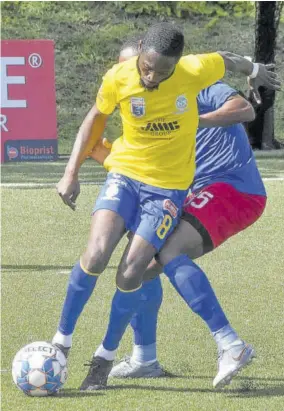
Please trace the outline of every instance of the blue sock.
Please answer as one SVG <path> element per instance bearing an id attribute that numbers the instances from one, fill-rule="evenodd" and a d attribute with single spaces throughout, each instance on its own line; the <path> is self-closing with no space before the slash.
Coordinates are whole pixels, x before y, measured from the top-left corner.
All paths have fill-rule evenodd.
<path id="1" fill-rule="evenodd" d="M 131 359 L 137 362 L 142 363 L 156 360 L 156 337 L 158 312 L 162 302 L 163 294 L 160 277 L 159 276 L 154 279 L 147 281 L 142 284 L 142 292 L 140 300 L 140 304 L 137 313 L 132 318 L 130 323 L 134 332 L 134 345 Z"/>
<path id="2" fill-rule="evenodd" d="M 135 345 L 148 345 L 152 344 L 156 342 L 156 335 L 158 312 L 162 302 L 163 294 L 160 277 L 159 276 L 154 279 L 149 281 L 145 281 L 142 285 L 140 301 L 140 304 L 137 311 L 132 318 L 130 323 L 133 329 L 134 333 L 134 341 Z"/>
<path id="3" fill-rule="evenodd" d="M 142 287 L 137 288 L 139 289 L 129 291 L 125 291 L 117 289 L 112 301 L 111 311 L 109 320 L 108 329 L 102 344 L 104 349 L 111 351 L 116 350 L 123 335 L 133 315 L 137 310 L 139 306 Z"/>
<path id="4" fill-rule="evenodd" d="M 215 332 L 229 324 L 229 323 L 205 274 L 196 264 L 185 255 L 182 255 L 175 258 L 164 267 L 164 272 L 168 277 L 175 288 L 182 297 L 189 307 L 205 321 L 212 333 Z"/>
<path id="5" fill-rule="evenodd" d="M 82 268 L 79 261 L 73 268 L 69 279 L 69 283 L 66 296 L 64 303 L 60 321 L 58 330 L 63 334 L 68 335 L 73 333 L 77 320 L 81 313 L 85 305 L 89 299 L 95 287 L 98 276 L 96 275 L 91 275 L 85 272 Z"/>

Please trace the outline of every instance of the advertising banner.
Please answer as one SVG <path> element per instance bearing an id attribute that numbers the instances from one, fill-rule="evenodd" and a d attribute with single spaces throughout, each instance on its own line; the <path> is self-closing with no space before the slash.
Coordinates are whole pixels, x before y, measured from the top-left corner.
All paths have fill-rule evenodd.
<path id="1" fill-rule="evenodd" d="M 54 43 L 50 40 L 2 40 L 1 45 L 1 112 L 0 116 L 1 134 L 1 162 L 32 161 L 49 161 L 57 159 L 57 130 L 54 62 Z"/>

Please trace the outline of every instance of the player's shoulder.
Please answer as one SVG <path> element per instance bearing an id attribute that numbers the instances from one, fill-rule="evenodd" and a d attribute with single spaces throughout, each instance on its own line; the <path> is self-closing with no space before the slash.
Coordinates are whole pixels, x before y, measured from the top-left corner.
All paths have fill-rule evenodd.
<path id="1" fill-rule="evenodd" d="M 198 68 L 203 64 L 205 60 L 211 59 L 215 60 L 217 53 L 204 53 L 202 54 L 189 54 L 181 57 L 180 61 L 179 62 L 181 66 L 191 69 Z"/>
<path id="2" fill-rule="evenodd" d="M 179 66 L 184 70 L 190 73 L 194 74 L 199 67 L 200 67 L 201 61 L 198 55 L 189 54 L 189 55 L 182 56 L 180 60 L 179 61 Z"/>
<path id="3" fill-rule="evenodd" d="M 115 64 L 108 70 L 105 76 L 111 78 L 114 82 L 121 81 L 129 79 L 129 77 L 132 73 L 137 71 L 137 66 L 136 68 L 137 61 L 137 57 L 133 57 L 127 61 Z"/>

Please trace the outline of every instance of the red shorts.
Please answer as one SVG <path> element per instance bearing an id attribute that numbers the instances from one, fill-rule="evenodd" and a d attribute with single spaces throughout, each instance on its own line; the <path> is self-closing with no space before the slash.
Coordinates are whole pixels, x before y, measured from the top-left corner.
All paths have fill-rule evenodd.
<path id="1" fill-rule="evenodd" d="M 182 218 L 187 221 L 197 229 L 203 237 L 204 243 L 204 251 L 207 252 L 217 247 L 229 238 L 251 225 L 260 217 L 264 210 L 266 203 L 266 196 L 254 195 L 240 192 L 231 185 L 226 183 L 213 183 L 188 196 L 184 203 Z"/>

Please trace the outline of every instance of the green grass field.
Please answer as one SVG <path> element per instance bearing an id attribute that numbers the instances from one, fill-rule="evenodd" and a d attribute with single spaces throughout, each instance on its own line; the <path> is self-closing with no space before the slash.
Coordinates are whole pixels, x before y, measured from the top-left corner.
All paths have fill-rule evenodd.
<path id="1" fill-rule="evenodd" d="M 269 179 L 265 182 L 269 198 L 266 210 L 260 221 L 252 227 L 198 262 L 208 275 L 233 325 L 240 334 L 255 346 L 258 356 L 254 364 L 235 379 L 230 387 L 221 392 L 213 391 L 212 381 L 216 373 L 216 354 L 214 342 L 200 319 L 193 315 L 164 277 L 164 302 L 161 310 L 158 333 L 158 350 L 160 363 L 173 376 L 155 380 L 112 380 L 107 391 L 82 394 L 77 390 L 87 371 L 84 365 L 100 342 L 106 329 L 111 299 L 115 289 L 115 272 L 126 241 L 121 242 L 78 324 L 69 363 L 69 379 L 58 397 L 37 399 L 26 397 L 13 384 L 11 374 L 11 362 L 17 351 L 26 344 L 38 340 L 50 340 L 56 330 L 70 270 L 86 245 L 92 207 L 99 189 L 98 185 L 83 185 L 75 214 L 65 207 L 55 192 L 54 185 L 62 175 L 66 162 L 7 164 L 2 167 L 2 334 L 1 352 L 2 411 L 61 411 L 65 410 L 88 411 L 201 411 L 284 411 L 283 308 L 283 284 L 284 180 L 284 159 L 260 159 L 258 163 L 263 176 Z M 118 6 L 118 2 L 76 2 L 2 2 L 2 39 L 53 39 L 55 43 L 56 86 L 59 150 L 61 154 L 70 152 L 77 129 L 93 101 L 103 73 L 116 61 L 119 49 L 125 38 L 137 32 L 143 33 L 148 25 L 156 19 L 148 16 L 128 16 Z M 236 18 L 231 16 L 219 20 L 211 27 L 209 17 L 200 16 L 178 22 L 185 28 L 186 52 L 207 52 L 219 49 L 226 49 L 244 55 L 253 55 L 254 19 L 250 17 Z M 103 183 L 105 171 L 90 160 L 83 164 L 81 178 L 86 183 Z M 275 136 L 284 142 L 284 91 L 277 94 L 275 109 Z M 284 21 L 279 28 L 277 55 L 277 72 L 284 80 Z M 117 113 L 110 119 L 107 132 L 111 141 L 119 135 L 120 122 Z M 128 330 L 119 349 L 118 359 L 131 351 L 131 331 Z M 226 79 L 235 87 L 245 90 L 246 85 L 243 79 L 230 76 Z"/>
<path id="2" fill-rule="evenodd" d="M 107 324 L 111 298 L 115 289 L 115 272 L 124 244 L 124 240 L 119 246 L 98 285 L 78 324 L 69 363 L 69 378 L 61 393 L 56 398 L 27 398 L 13 385 L 11 374 L 11 363 L 14 355 L 24 345 L 35 340 L 50 340 L 56 329 L 70 269 L 79 256 L 86 243 L 92 206 L 99 189 L 97 185 L 83 185 L 75 214 L 62 204 L 53 187 L 30 188 L 7 186 L 12 183 L 55 183 L 62 173 L 65 163 L 3 165 L 2 214 L 2 363 L 1 367 L 2 383 L 2 410 L 21 410 L 60 411 L 65 409 L 108 411 L 132 410 L 147 411 L 185 410 L 240 411 L 284 411 L 283 308 L 283 281 L 284 182 L 275 178 L 284 178 L 284 160 L 272 160 L 262 159 L 258 163 L 264 177 L 274 179 L 265 181 L 269 199 L 266 211 L 259 222 L 198 262 L 207 273 L 233 325 L 246 340 L 254 344 L 259 358 L 236 379 L 230 387 L 221 392 L 213 391 L 212 382 L 216 372 L 216 358 L 215 345 L 207 329 L 197 317 L 192 314 L 164 277 L 164 302 L 161 310 L 158 334 L 158 349 L 160 363 L 174 376 L 155 380 L 111 380 L 107 392 L 79 393 L 78 388 L 87 371 L 83 365 L 101 341 Z M 103 170 L 88 163 L 82 168 L 82 181 L 101 181 L 104 175 Z M 129 329 L 119 349 L 118 358 L 131 351 L 131 333 Z"/>

